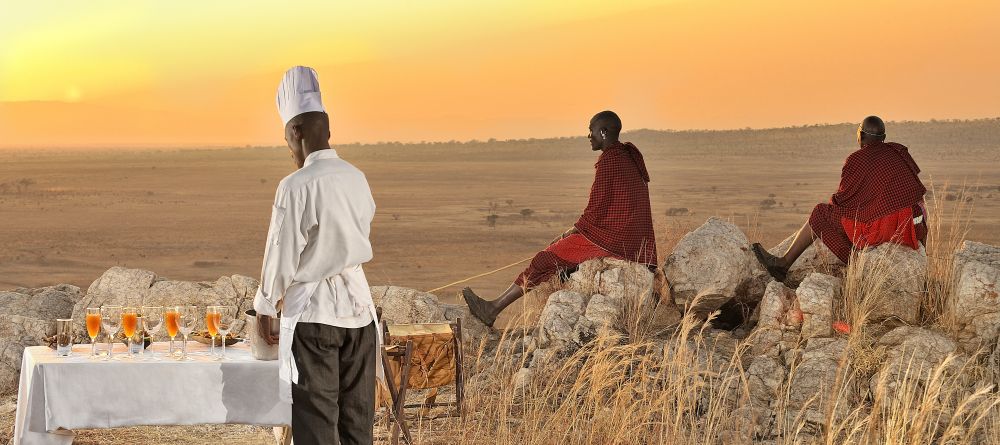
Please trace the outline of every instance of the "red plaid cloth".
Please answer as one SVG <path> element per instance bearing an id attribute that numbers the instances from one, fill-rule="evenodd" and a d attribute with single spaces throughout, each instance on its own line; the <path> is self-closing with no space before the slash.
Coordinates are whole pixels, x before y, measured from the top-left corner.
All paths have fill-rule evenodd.
<path id="1" fill-rule="evenodd" d="M 595 166 L 596 172 L 587 207 L 575 225 L 576 229 L 593 243 L 617 257 L 649 265 L 657 265 L 657 259 L 648 188 L 649 177 L 642 155 L 632 143 L 618 143 L 603 150 Z"/>
<path id="2" fill-rule="evenodd" d="M 527 268 L 515 280 L 516 285 L 530 289 L 547 281 L 558 272 L 573 269 L 585 261 L 596 258 L 609 257 L 615 256 L 594 244 L 581 234 L 572 234 L 554 243 L 544 250 L 535 255 Z"/>
<path id="3" fill-rule="evenodd" d="M 889 217 L 905 209 L 912 209 L 922 201 L 926 190 L 918 176 L 920 169 L 902 144 L 877 142 L 866 145 L 849 156 L 844 165 L 838 191 L 832 196 L 829 204 L 820 204 L 815 207 L 809 218 L 810 227 L 839 258 L 846 263 L 854 246 L 845 229 L 844 218 L 861 224 L 880 225 L 880 219 Z"/>

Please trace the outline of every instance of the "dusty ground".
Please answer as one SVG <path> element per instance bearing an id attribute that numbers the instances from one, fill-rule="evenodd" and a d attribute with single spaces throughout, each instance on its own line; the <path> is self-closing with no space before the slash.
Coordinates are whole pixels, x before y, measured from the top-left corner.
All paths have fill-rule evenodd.
<path id="1" fill-rule="evenodd" d="M 224 274 L 258 275 L 271 202 L 276 184 L 293 167 L 284 148 L 243 148 L 210 150 L 79 151 L 40 150 L 0 153 L 0 289 L 67 282 L 85 287 L 110 265 L 147 268 L 169 278 L 210 281 Z M 379 207 L 372 232 L 376 258 L 366 267 L 371 284 L 390 284 L 427 289 L 528 257 L 575 221 L 587 198 L 596 156 L 582 137 L 525 141 L 412 145 L 393 144 L 337 147 L 342 156 L 366 171 Z M 854 147 L 854 126 L 839 125 L 755 131 L 707 132 L 635 132 L 625 136 L 643 150 L 652 178 L 651 195 L 659 244 L 667 244 L 712 215 L 730 218 L 767 243 L 776 243 L 802 224 L 813 204 L 828 197 L 835 188 L 843 160 Z M 891 139 L 909 145 L 927 184 L 979 185 L 974 195 L 975 218 L 970 238 L 996 244 L 1000 241 L 1000 136 L 1000 119 L 974 122 L 890 123 Z M 267 443 L 269 431 L 257 427 L 219 426 L 120 429 L 81 432 L 78 443 L 133 443 L 138 437 L 149 443 L 189 443 L 224 437 L 233 444 Z M 503 290 L 519 268 L 471 282 L 486 295 Z M 7 438 L 13 418 L 13 397 L 8 396 L 0 408 L 0 441 Z M 451 300 L 458 287 L 438 293 Z M 498 216 L 494 228 L 486 221 L 491 212 Z"/>

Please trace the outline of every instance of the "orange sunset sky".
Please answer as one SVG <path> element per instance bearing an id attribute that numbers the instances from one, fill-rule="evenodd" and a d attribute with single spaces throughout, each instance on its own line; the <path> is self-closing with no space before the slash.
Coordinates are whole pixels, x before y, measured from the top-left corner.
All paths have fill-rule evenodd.
<path id="1" fill-rule="evenodd" d="M 316 67 L 333 121 L 334 142 L 504 139 L 585 134 L 588 117 L 606 107 L 618 111 L 628 128 L 681 129 L 763 127 L 856 121 L 871 113 L 892 120 L 1000 117 L 1000 0 L 720 1 L 457 1 L 447 0 L 342 2 L 50 1 L 28 2 L 0 0 L 0 147 L 85 146 L 283 145 L 273 97 L 282 72 L 296 63 Z"/>

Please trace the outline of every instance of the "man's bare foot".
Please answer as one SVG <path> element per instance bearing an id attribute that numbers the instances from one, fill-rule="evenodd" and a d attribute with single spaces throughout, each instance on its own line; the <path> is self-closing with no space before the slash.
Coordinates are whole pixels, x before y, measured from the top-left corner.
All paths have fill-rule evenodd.
<path id="1" fill-rule="evenodd" d="M 463 296 L 472 314 L 487 326 L 492 327 L 496 320 L 496 315 L 493 308 L 488 301 L 484 300 L 475 294 L 470 288 L 466 287 L 462 291 Z"/>
<path id="2" fill-rule="evenodd" d="M 753 243 L 752 249 L 757 259 L 767 270 L 770 275 L 776 280 L 782 283 L 786 278 L 788 270 L 781 263 L 781 259 L 771 254 L 758 243 Z"/>

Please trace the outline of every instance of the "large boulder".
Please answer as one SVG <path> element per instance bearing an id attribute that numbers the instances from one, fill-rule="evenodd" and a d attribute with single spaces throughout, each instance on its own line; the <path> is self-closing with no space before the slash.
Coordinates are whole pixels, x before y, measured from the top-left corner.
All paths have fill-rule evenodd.
<path id="1" fill-rule="evenodd" d="M 816 240 L 802 253 L 789 270 L 784 283 L 792 288 L 797 287 L 810 273 L 819 273 L 836 276 L 842 276 L 846 265 L 837 258 L 821 240 Z M 776 246 L 769 250 L 771 254 L 779 256 L 783 255 L 794 240 L 795 235 L 791 235 Z"/>
<path id="2" fill-rule="evenodd" d="M 873 321 L 896 320 L 913 325 L 919 322 L 921 301 L 925 293 L 926 285 L 927 261 L 926 253 L 922 246 L 918 251 L 895 243 L 885 243 L 866 251 L 858 260 L 863 261 L 862 270 L 862 277 L 870 283 L 875 282 L 877 289 L 871 289 L 868 297 L 873 299 L 869 319 Z"/>
<path id="3" fill-rule="evenodd" d="M 0 389 L 10 388 L 17 380 L 24 348 L 45 344 L 44 339 L 54 334 L 55 319 L 71 317 L 74 305 L 80 297 L 80 291 L 78 287 L 66 284 L 33 289 L 23 288 L 0 292 Z"/>
<path id="4" fill-rule="evenodd" d="M 676 303 L 703 317 L 718 309 L 731 299 L 756 302 L 762 297 L 769 276 L 756 259 L 751 250 L 749 240 L 737 226 L 724 220 L 713 217 L 697 229 L 687 234 L 680 240 L 671 254 L 666 258 L 663 268 Z"/>
<path id="5" fill-rule="evenodd" d="M 193 305 L 203 310 L 210 305 L 224 305 L 236 307 L 240 314 L 252 308 L 253 300 L 259 284 L 256 279 L 240 275 L 224 276 L 213 282 L 198 282 L 171 280 L 159 277 L 151 271 L 111 267 L 90 285 L 85 296 L 78 301 L 73 310 L 74 319 L 83 320 L 86 308 L 108 305 L 133 306 L 155 306 L 168 307 L 182 305 Z M 234 335 L 241 335 L 244 323 L 237 323 L 233 331 Z"/>
<path id="6" fill-rule="evenodd" d="M 843 281 L 839 278 L 818 273 L 812 273 L 803 280 L 796 291 L 798 307 L 801 312 L 802 322 L 801 334 L 803 338 L 822 337 L 830 337 L 833 333 L 832 328 L 834 303 L 842 298 L 843 290 Z"/>
<path id="7" fill-rule="evenodd" d="M 568 290 L 559 290 L 550 295 L 539 318 L 538 327 L 538 347 L 543 348 L 565 349 L 571 345 L 580 346 L 584 341 L 579 335 L 577 327 L 586 309 L 589 296 Z"/>
<path id="8" fill-rule="evenodd" d="M 11 315 L 18 315 L 46 320 L 53 320 L 59 318 L 68 318 L 72 316 L 74 306 L 81 297 L 80 288 L 66 284 L 52 286 L 35 289 L 28 289 L 20 288 L 14 291 L 0 291 L 0 314 Z"/>
<path id="9" fill-rule="evenodd" d="M 880 384 L 886 385 L 885 389 L 892 393 L 908 379 L 912 382 L 926 383 L 934 371 L 943 364 L 950 355 L 958 353 L 958 346 L 956 342 L 943 333 L 917 327 L 903 326 L 894 329 L 879 339 L 877 345 L 886 349 L 886 355 L 881 368 L 870 380 L 870 388 L 874 394 Z M 956 368 L 962 365 L 957 360 L 946 364 L 946 368 Z"/>
<path id="10" fill-rule="evenodd" d="M 491 340 L 495 340 L 495 332 L 484 324 L 470 312 L 467 305 L 463 304 L 442 304 L 441 306 L 446 320 L 453 323 L 461 319 L 462 338 L 464 346 L 479 349 L 483 342 L 486 341 L 488 346 L 492 346 Z M 487 347 L 484 349 L 491 349 Z"/>
<path id="11" fill-rule="evenodd" d="M 445 312 L 436 295 L 408 288 L 393 286 L 371 286 L 372 298 L 376 306 L 381 308 L 381 318 L 391 324 L 434 323 L 446 322 Z"/>
<path id="12" fill-rule="evenodd" d="M 55 325 L 52 320 L 16 315 L 0 314 L 0 391 L 15 387 L 18 379 L 24 348 L 31 346 L 43 345 L 43 339 L 55 334 Z"/>
<path id="13" fill-rule="evenodd" d="M 954 268 L 954 301 L 955 319 L 959 326 L 959 341 L 966 351 L 972 352 L 980 348 L 993 348 L 997 344 L 1000 333 L 1000 294 L 998 288 L 1000 281 L 1000 248 L 972 241 L 965 241 L 955 257 Z"/>

